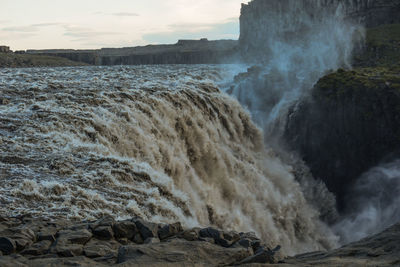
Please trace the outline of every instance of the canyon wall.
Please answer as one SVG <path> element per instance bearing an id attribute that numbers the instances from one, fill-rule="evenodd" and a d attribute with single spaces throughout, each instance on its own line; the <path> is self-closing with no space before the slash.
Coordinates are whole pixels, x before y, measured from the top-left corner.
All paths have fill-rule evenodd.
<path id="1" fill-rule="evenodd" d="M 359 23 L 369 28 L 384 24 L 400 23 L 400 1 L 392 0 L 304 0 L 300 1 L 296 0 L 282 0 L 279 2 L 272 0 L 254 0 L 246 4 L 242 4 L 240 20 L 240 37 L 239 41 L 242 54 L 244 59 L 251 62 L 257 62 L 266 60 L 266 45 L 274 34 L 275 29 L 270 26 L 276 23 L 271 19 L 276 19 L 277 12 L 284 19 L 281 21 L 292 22 L 283 28 L 286 32 L 286 38 L 291 38 L 291 36 L 307 31 L 311 25 L 300 23 L 295 23 L 289 18 L 285 18 L 288 14 L 288 9 L 299 9 L 297 11 L 314 18 L 320 16 L 321 22 L 328 13 L 333 13 L 337 16 L 342 16 L 346 21 Z"/>
<path id="2" fill-rule="evenodd" d="M 176 44 L 170 45 L 151 45 L 139 47 L 113 48 L 104 48 L 96 50 L 28 50 L 27 54 L 35 54 L 56 56 L 66 58 L 70 60 L 87 63 L 93 65 L 139 65 L 162 64 L 209 64 L 230 63 L 237 62 L 238 48 L 238 42 L 235 40 L 225 40 L 209 41 L 205 38 L 200 40 L 179 40 Z"/>

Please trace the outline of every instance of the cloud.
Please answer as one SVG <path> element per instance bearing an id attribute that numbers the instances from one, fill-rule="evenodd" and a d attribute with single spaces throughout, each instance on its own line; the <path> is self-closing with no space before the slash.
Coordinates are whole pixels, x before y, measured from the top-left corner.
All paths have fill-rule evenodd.
<path id="1" fill-rule="evenodd" d="M 117 13 L 112 13 L 113 16 L 126 17 L 135 17 L 140 15 L 136 13 L 126 12 L 119 12 Z"/>
<path id="2" fill-rule="evenodd" d="M 3 31 L 14 32 L 22 32 L 27 33 L 34 32 L 38 31 L 37 27 L 31 26 L 32 25 L 28 26 L 20 26 L 8 27 L 2 28 Z"/>
<path id="3" fill-rule="evenodd" d="M 64 27 L 66 31 L 63 36 L 68 36 L 77 38 L 71 41 L 83 41 L 94 38 L 99 37 L 114 35 L 118 35 L 121 33 L 115 32 L 101 31 L 97 31 L 90 28 L 87 28 L 78 26 L 68 25 L 64 25 Z"/>
<path id="4" fill-rule="evenodd" d="M 92 13 L 95 15 L 106 15 L 110 16 L 125 17 L 135 17 L 140 16 L 139 14 L 132 12 L 119 12 L 113 13 L 97 12 Z"/>
<path id="5" fill-rule="evenodd" d="M 64 23 L 52 22 L 48 23 L 43 23 L 33 24 L 30 26 L 35 27 L 45 27 L 56 26 L 60 26 L 65 25 Z"/>
<path id="6" fill-rule="evenodd" d="M 176 43 L 180 39 L 198 39 L 202 38 L 215 39 L 237 39 L 239 35 L 239 22 L 237 18 L 231 18 L 226 20 L 219 23 L 186 23 L 174 24 L 168 25 L 168 30 L 163 32 L 159 32 L 151 33 L 143 35 L 143 39 L 148 42 L 153 43 Z"/>

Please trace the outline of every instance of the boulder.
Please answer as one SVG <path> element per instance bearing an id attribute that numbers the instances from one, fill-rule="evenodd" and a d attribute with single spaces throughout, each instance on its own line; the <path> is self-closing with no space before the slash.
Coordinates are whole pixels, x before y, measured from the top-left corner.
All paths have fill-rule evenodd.
<path id="1" fill-rule="evenodd" d="M 158 224 L 147 222 L 141 219 L 139 219 L 135 221 L 135 223 L 142 238 L 145 240 L 148 238 L 154 237 L 158 237 L 158 232 L 159 228 Z"/>
<path id="2" fill-rule="evenodd" d="M 206 242 L 192 241 L 188 241 L 181 239 L 170 239 L 169 241 L 154 244 L 127 246 L 123 246 L 119 248 L 117 263 L 123 263 L 127 266 L 133 265 L 134 266 L 163 266 L 167 265 L 174 266 L 210 266 L 229 265 L 240 261 L 251 255 L 246 249 L 242 248 L 227 249 L 217 245 Z"/>
<path id="3" fill-rule="evenodd" d="M 66 244 L 58 243 L 53 247 L 51 248 L 51 252 L 56 254 L 62 257 L 75 257 L 83 254 L 83 246 L 79 244 Z"/>
<path id="4" fill-rule="evenodd" d="M 94 258 L 112 257 L 116 257 L 118 248 L 122 245 L 121 244 L 114 240 L 107 240 L 109 241 L 94 239 L 96 238 L 92 238 L 84 247 L 84 253 L 87 257 Z"/>
<path id="5" fill-rule="evenodd" d="M 122 221 L 114 224 L 114 231 L 115 237 L 119 239 L 124 238 L 126 238 L 130 240 L 135 236 L 138 231 L 137 227 L 135 223 L 130 221 Z"/>
<path id="6" fill-rule="evenodd" d="M 100 219 L 89 225 L 90 228 L 92 229 L 96 229 L 97 227 L 104 226 L 108 226 L 113 227 L 115 223 L 115 219 L 114 218 L 110 216 L 107 216 Z"/>
<path id="7" fill-rule="evenodd" d="M 113 238 L 114 237 L 114 233 L 111 227 L 112 226 L 99 226 L 93 230 L 93 233 L 97 238 L 105 240 L 109 240 Z"/>
<path id="8" fill-rule="evenodd" d="M 53 242 L 56 240 L 56 236 L 57 232 L 56 228 L 45 228 L 47 229 L 43 229 L 40 233 L 39 231 L 36 236 L 37 236 L 37 240 L 40 241 L 47 240 Z"/>
<path id="9" fill-rule="evenodd" d="M 180 222 L 179 222 L 172 224 L 168 224 L 159 229 L 158 234 L 160 240 L 163 240 L 178 234 L 179 233 L 183 231 L 183 230 L 182 226 Z"/>
<path id="10" fill-rule="evenodd" d="M 160 239 L 155 237 L 149 237 L 151 238 L 147 238 L 144 242 L 144 244 L 151 244 L 160 243 Z"/>
<path id="11" fill-rule="evenodd" d="M 245 259 L 240 262 L 239 265 L 242 264 L 261 263 L 263 264 L 268 263 L 272 264 L 276 263 L 274 256 L 275 252 L 274 252 L 270 250 L 265 250 L 263 249 L 259 251 L 256 254 Z"/>
<path id="12" fill-rule="evenodd" d="M 59 236 L 57 240 L 57 243 L 70 244 L 78 244 L 82 245 L 88 242 L 92 236 L 92 233 L 87 230 L 80 230 L 76 231 L 68 230 L 64 230 L 59 232 Z"/>
<path id="13" fill-rule="evenodd" d="M 201 229 L 199 232 L 200 237 L 203 238 L 210 238 L 214 239 L 215 244 L 217 244 L 224 247 L 229 247 L 234 243 L 240 239 L 240 235 L 238 233 L 232 232 L 225 232 L 209 227 L 207 228 Z"/>
<path id="14" fill-rule="evenodd" d="M 0 250 L 3 254 L 8 255 L 15 252 L 17 247 L 16 243 L 13 239 L 6 237 L 0 237 Z"/>
<path id="15" fill-rule="evenodd" d="M 51 241 L 47 240 L 43 240 L 33 244 L 29 247 L 25 249 L 21 252 L 21 254 L 26 255 L 30 255 L 37 256 L 45 254 L 48 252 L 52 243 Z"/>

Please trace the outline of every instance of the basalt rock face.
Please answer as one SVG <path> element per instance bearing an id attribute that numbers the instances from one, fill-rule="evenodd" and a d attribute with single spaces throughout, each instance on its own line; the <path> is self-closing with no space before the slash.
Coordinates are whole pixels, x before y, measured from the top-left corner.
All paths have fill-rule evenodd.
<path id="1" fill-rule="evenodd" d="M 151 45 L 140 47 L 114 48 L 104 48 L 97 50 L 29 50 L 26 52 L 30 54 L 49 55 L 67 58 L 73 61 L 84 62 L 93 65 L 140 65 L 163 64 L 210 64 L 231 63 L 236 62 L 238 51 L 238 42 L 234 40 L 225 40 L 209 41 L 205 38 L 200 40 L 179 40 L 175 45 Z"/>
<path id="2" fill-rule="evenodd" d="M 291 148 L 297 151 L 310 168 L 314 176 L 323 180 L 329 189 L 336 194 L 340 208 L 345 207 L 344 198 L 348 190 L 358 176 L 391 155 L 400 151 L 400 67 L 376 67 L 374 68 L 361 68 L 350 71 L 339 70 L 320 79 L 313 89 L 311 96 L 295 105 L 289 113 L 285 134 L 285 138 Z"/>
<path id="3" fill-rule="evenodd" d="M 271 37 L 275 35 L 277 22 L 281 20 L 282 24 L 278 31 L 285 31 L 285 38 L 290 39 L 296 39 L 296 35 L 301 35 L 318 25 L 318 21 L 321 21 L 328 16 L 342 20 L 347 23 L 365 26 L 369 28 L 378 26 L 384 24 L 400 23 L 400 2 L 393 0 L 254 0 L 247 4 L 242 4 L 240 20 L 240 37 L 239 42 L 242 55 L 247 61 L 254 62 L 259 62 L 268 57 L 268 51 L 265 49 Z M 294 22 L 292 16 L 299 18 Z"/>

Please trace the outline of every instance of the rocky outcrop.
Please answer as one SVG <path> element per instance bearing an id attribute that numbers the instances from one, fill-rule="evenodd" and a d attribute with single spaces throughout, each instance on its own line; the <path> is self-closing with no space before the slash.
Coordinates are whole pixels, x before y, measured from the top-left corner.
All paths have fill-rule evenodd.
<path id="1" fill-rule="evenodd" d="M 18 54 L 16 53 L 8 52 L 6 53 L 0 53 L 0 68 L 7 67 L 43 67 L 66 66 L 78 66 L 87 65 L 87 64 L 66 59 L 67 58 L 53 56 L 39 55 Z"/>
<path id="2" fill-rule="evenodd" d="M 316 252 L 299 255 L 286 259 L 282 262 L 290 266 L 370 266 L 399 266 L 400 262 L 400 224 L 397 224 L 380 233 L 350 244 L 344 246 L 338 249 L 326 252 Z"/>
<path id="3" fill-rule="evenodd" d="M 344 208 L 344 198 L 349 188 L 358 176 L 381 161 L 400 150 L 400 85 L 400 67 L 381 67 L 379 68 L 362 68 L 348 71 L 339 70 L 320 79 L 313 89 L 310 97 L 302 101 L 292 108 L 289 114 L 285 132 L 285 138 L 291 148 L 297 151 L 310 168 L 314 176 L 323 180 L 331 191 L 335 193 L 338 199 L 340 208 Z"/>
<path id="4" fill-rule="evenodd" d="M 54 219 L 34 218 L 27 216 L 0 218 L 0 266 L 157 266 L 254 266 L 274 264 L 285 266 L 391 266 L 399 264 L 400 252 L 400 224 L 395 225 L 379 234 L 328 252 L 319 251 L 285 258 L 280 254 L 280 246 L 270 249 L 264 246 L 262 241 L 253 233 L 239 233 L 232 231 L 224 231 L 209 227 L 203 228 L 182 229 L 179 223 L 171 224 L 158 224 L 147 222 L 138 218 L 121 221 L 116 221 L 111 217 L 105 217 L 95 221 L 71 221 L 63 219 Z M 154 236 L 146 242 L 137 242 L 136 235 L 140 235 L 143 240 L 144 228 L 156 226 L 158 237 Z M 100 229 L 108 229 L 112 234 L 112 238 L 105 239 L 97 234 Z"/>
<path id="5" fill-rule="evenodd" d="M 107 266 L 118 264 L 125 266 L 212 266 L 231 265 L 243 263 L 274 263 L 278 261 L 280 246 L 272 250 L 266 247 L 261 240 L 256 237 L 254 233 L 239 233 L 232 231 L 224 231 L 213 228 L 203 228 L 183 229 L 180 223 L 168 224 L 160 224 L 148 222 L 138 218 L 116 222 L 112 217 L 105 217 L 95 221 L 74 222 L 61 219 L 52 220 L 23 216 L 8 218 L 0 217 L 0 266 L 42 266 L 67 265 L 90 266 Z"/>
<path id="6" fill-rule="evenodd" d="M 303 33 L 309 30 L 310 23 L 318 27 L 320 21 L 329 16 L 339 16 L 344 17 L 344 21 L 353 22 L 363 25 L 369 28 L 378 26 L 384 24 L 400 23 L 400 2 L 393 0 L 254 0 L 246 4 L 242 4 L 240 20 L 240 38 L 239 40 L 241 52 L 244 58 L 252 62 L 259 62 L 264 59 L 266 51 L 265 46 L 268 42 L 269 38 L 275 34 L 277 24 L 280 20 L 283 26 L 280 30 L 284 31 L 285 38 L 290 38 L 294 35 Z M 292 20 L 286 15 L 296 16 L 297 20 Z M 312 19 L 305 22 L 301 19 Z M 294 13 L 291 15 L 289 11 Z M 302 13 L 299 17 L 299 12 Z"/>
<path id="7" fill-rule="evenodd" d="M 161 64 L 211 64 L 228 63 L 237 62 L 238 42 L 233 40 L 225 40 L 209 41 L 205 39 L 200 40 L 179 40 L 175 45 L 151 45 L 139 47 L 115 48 L 105 48 L 97 50 L 28 50 L 27 54 L 45 55 L 49 55 L 67 58 L 73 61 L 82 62 L 93 65 L 138 65 Z"/>

